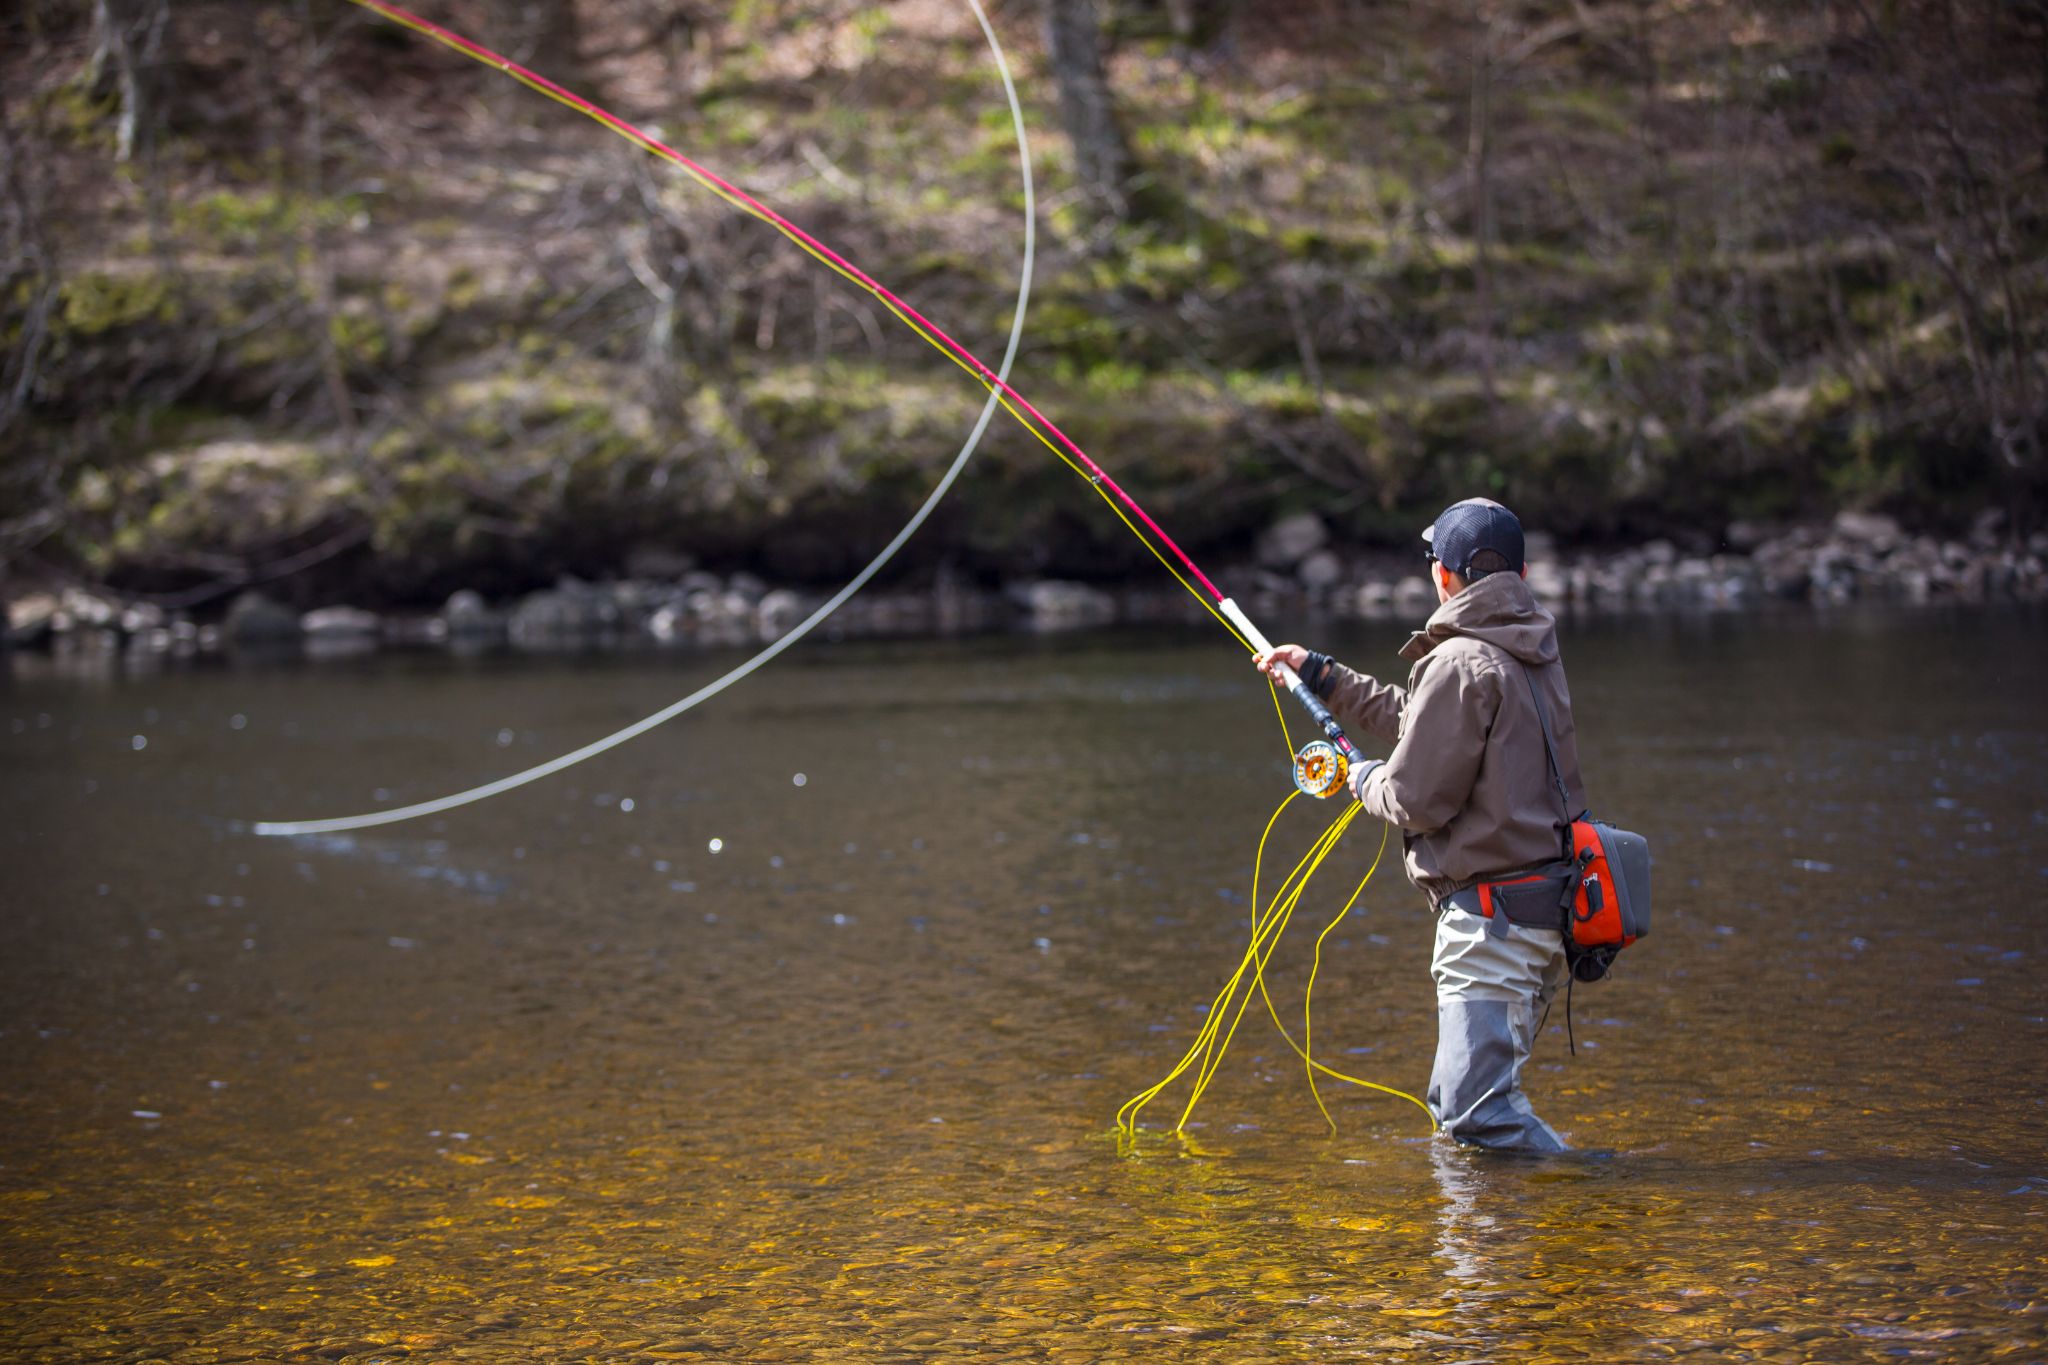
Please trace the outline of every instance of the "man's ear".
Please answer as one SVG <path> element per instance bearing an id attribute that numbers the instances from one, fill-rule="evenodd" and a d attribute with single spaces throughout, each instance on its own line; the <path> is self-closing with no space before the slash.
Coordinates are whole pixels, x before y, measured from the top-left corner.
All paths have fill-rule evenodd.
<path id="1" fill-rule="evenodd" d="M 1526 563 L 1520 571 L 1520 576 L 1524 579 L 1526 579 L 1528 572 L 1528 567 Z"/>

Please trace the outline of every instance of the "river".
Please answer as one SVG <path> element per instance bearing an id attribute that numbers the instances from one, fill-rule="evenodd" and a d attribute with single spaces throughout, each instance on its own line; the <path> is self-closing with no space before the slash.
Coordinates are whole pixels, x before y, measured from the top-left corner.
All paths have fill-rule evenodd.
<path id="1" fill-rule="evenodd" d="M 1325 1082 L 1332 1137 L 1270 1020 L 1251 1014 L 1182 1137 L 1174 1087 L 1134 1147 L 1115 1140 L 1115 1110 L 1180 1056 L 1248 937 L 1253 848 L 1288 779 L 1275 709 L 1242 655 L 1212 632 L 821 644 L 623 750 L 485 805 L 348 837 L 257 840 L 238 821 L 331 815 L 438 795 L 566 750 L 678 697 L 732 662 L 709 653 L 454 659 L 442 655 L 121 671 L 15 656 L 0 678 L 0 1355 L 17 1360 L 1465 1360 L 2025 1360 L 2048 1351 L 2048 716 L 2048 638 L 2039 613 L 1797 612 L 1774 617 L 1567 621 L 1564 638 L 1594 809 L 1650 835 L 1658 878 L 1654 933 L 1574 1001 L 1575 1057 L 1555 1011 L 1527 1079 L 1538 1109 L 1587 1154 L 1537 1162 L 1448 1150 L 1405 1102 Z M 1434 1047 L 1426 911 L 1391 857 L 1327 944 L 1315 995 L 1315 1050 L 1340 1069 L 1419 1092 Z M 1311 888 L 1267 975 L 1283 1011 L 1298 1011 L 1315 928 L 1340 908 L 1380 840 L 1361 819 Z M 1354 624 L 1315 635 L 1347 659 L 1398 674 L 1398 631 Z M 1335 812 L 1298 800 L 1279 820 L 1269 856 L 1288 866 Z"/>

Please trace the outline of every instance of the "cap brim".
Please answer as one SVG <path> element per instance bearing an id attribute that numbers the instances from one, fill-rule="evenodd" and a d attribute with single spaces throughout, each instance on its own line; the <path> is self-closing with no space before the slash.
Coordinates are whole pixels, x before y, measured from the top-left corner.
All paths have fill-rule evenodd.
<path id="1" fill-rule="evenodd" d="M 1425 544 L 1433 544 L 1434 522 L 1421 532 L 1421 538 Z"/>

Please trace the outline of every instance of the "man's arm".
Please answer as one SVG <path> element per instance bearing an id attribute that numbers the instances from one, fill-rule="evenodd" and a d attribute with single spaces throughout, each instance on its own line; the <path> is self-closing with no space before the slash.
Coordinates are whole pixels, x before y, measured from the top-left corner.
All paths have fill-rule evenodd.
<path id="1" fill-rule="evenodd" d="M 1406 726 L 1386 763 L 1372 766 L 1355 785 L 1354 793 L 1369 814 L 1417 834 L 1429 834 L 1446 824 L 1467 805 L 1500 703 L 1498 681 L 1492 674 L 1462 666 L 1455 660 L 1430 659 L 1418 670 L 1414 693 L 1406 698 Z"/>
<path id="2" fill-rule="evenodd" d="M 1399 737 L 1403 711 L 1409 704 L 1408 691 L 1397 685 L 1385 683 L 1332 660 L 1316 690 L 1340 721 L 1349 729 L 1359 730 L 1392 745 Z"/>

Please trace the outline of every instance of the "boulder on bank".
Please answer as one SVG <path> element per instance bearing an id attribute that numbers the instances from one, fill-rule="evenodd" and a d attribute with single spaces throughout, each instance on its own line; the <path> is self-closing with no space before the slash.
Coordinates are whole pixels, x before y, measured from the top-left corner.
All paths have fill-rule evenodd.
<path id="1" fill-rule="evenodd" d="M 363 609 L 343 605 L 316 609 L 301 616 L 299 622 L 300 630 L 309 640 L 334 642 L 345 641 L 375 640 L 381 634 L 382 618 L 375 613 Z"/>
<path id="2" fill-rule="evenodd" d="M 222 623 L 224 636 L 231 643 L 241 645 L 271 645 L 297 643 L 301 633 L 301 621 L 298 614 L 252 589 L 239 594 L 230 606 Z"/>
<path id="3" fill-rule="evenodd" d="M 1259 538 L 1255 552 L 1257 560 L 1264 567 L 1283 570 L 1293 568 L 1329 542 L 1329 531 L 1319 516 L 1313 513 L 1301 513 L 1284 518 L 1270 526 Z"/>
<path id="4" fill-rule="evenodd" d="M 1025 614 L 1027 625 L 1034 629 L 1066 629 L 1110 623 L 1116 617 L 1115 600 L 1107 593 L 1086 584 L 1059 580 L 1039 580 L 1013 586 L 1009 593 Z"/>
<path id="5" fill-rule="evenodd" d="M 484 598 L 474 590 L 462 589 L 452 594 L 443 606 L 440 617 L 450 638 L 468 641 L 491 638 L 502 635 L 506 629 L 504 617 L 490 608 Z"/>
<path id="6" fill-rule="evenodd" d="M 577 580 L 564 577 L 555 589 L 536 592 L 527 596 L 513 609 L 508 626 L 513 642 L 523 645 L 548 645 L 584 640 L 616 628 L 620 611 L 611 596 Z"/>
<path id="7" fill-rule="evenodd" d="M 1321 592 L 1333 587 L 1343 578 L 1344 570 L 1342 561 L 1336 553 L 1327 549 L 1318 549 L 1302 560 L 1297 570 L 1297 576 L 1305 588 L 1312 592 Z"/>

